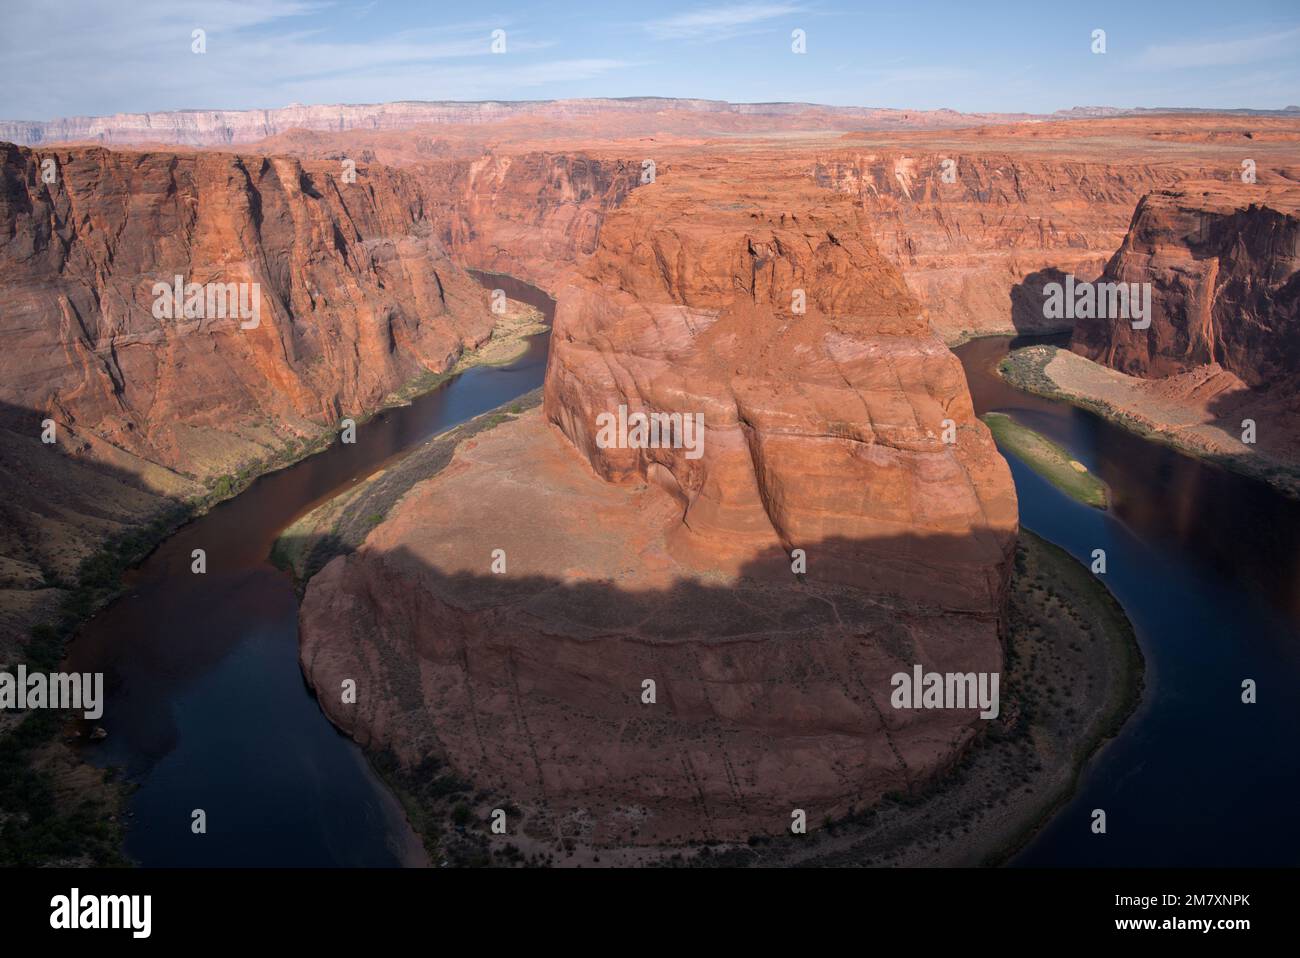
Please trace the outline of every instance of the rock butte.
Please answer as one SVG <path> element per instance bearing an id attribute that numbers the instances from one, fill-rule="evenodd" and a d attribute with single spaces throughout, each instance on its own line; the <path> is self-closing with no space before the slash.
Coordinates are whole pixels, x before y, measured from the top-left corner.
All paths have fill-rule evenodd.
<path id="1" fill-rule="evenodd" d="M 1126 373 L 1147 378 L 1167 377 L 1216 363 L 1251 387 L 1295 384 L 1300 365 L 1300 188 L 1243 184 L 1151 193 L 1140 201 L 1124 241 L 1107 266 L 1103 280 L 1151 284 L 1154 292 L 1151 329 L 1134 329 L 1130 323 L 1097 318 L 1078 321 L 1071 340 L 1074 351 Z"/>
<path id="2" fill-rule="evenodd" d="M 898 272 L 875 248 L 852 199 L 782 175 L 737 177 L 725 166 L 667 174 L 634 192 L 604 223 L 598 250 L 559 293 L 542 423 L 535 414 L 474 442 L 445 473 L 418 486 L 355 555 L 335 559 L 308 587 L 301 612 L 303 668 L 322 690 L 355 675 L 369 695 L 354 707 L 321 698 L 329 715 L 358 739 L 414 762 L 431 753 L 446 757 L 458 773 L 495 788 L 556 832 L 600 843 L 735 838 L 784 829 L 796 805 L 822 818 L 915 786 L 952 762 L 976 730 L 972 711 L 896 713 L 889 705 L 889 676 L 918 662 L 945 672 L 1000 670 L 998 619 L 1016 532 L 1015 494 L 1008 469 L 973 412 L 960 365 L 928 326 Z M 624 404 L 634 410 L 704 414 L 703 457 L 692 461 L 682 449 L 602 449 L 595 444 L 596 416 Z M 489 551 L 498 547 L 509 557 L 509 573 L 498 581 L 489 573 Z M 789 553 L 799 547 L 809 556 L 806 583 L 792 576 Z M 660 699 L 650 706 L 640 699 L 643 679 L 656 681 Z M 943 420 L 955 420 L 960 439 L 942 443 Z M 807 313 L 791 312 L 795 288 L 805 290 Z"/>

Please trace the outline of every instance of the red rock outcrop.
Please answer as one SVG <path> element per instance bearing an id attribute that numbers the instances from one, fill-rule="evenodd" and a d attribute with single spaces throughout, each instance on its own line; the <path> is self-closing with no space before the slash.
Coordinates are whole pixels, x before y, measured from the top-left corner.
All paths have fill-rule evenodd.
<path id="1" fill-rule="evenodd" d="M 920 587 L 947 591 L 955 605 L 986 610 L 996 606 L 1005 529 L 1014 528 L 1015 512 L 1001 461 L 974 418 L 960 365 L 930 330 L 900 276 L 870 241 L 866 218 L 852 203 L 800 179 L 761 175 L 762 166 L 745 165 L 735 174 L 725 167 L 668 174 L 652 190 L 638 191 L 606 225 L 600 252 L 588 264 L 583 278 L 560 293 L 546 384 L 546 412 L 602 477 L 619 482 L 635 474 L 666 487 L 684 506 L 678 544 L 685 553 L 708 553 L 710 565 L 725 567 L 728 554 L 747 562 L 762 549 L 781 557 L 791 549 L 837 537 L 855 544 L 829 564 L 840 582 L 862 586 Z M 597 414 L 615 414 L 620 404 L 632 411 L 702 414 L 707 431 L 702 456 L 689 459 L 687 449 L 599 449 Z M 952 549 L 943 557 L 921 555 L 910 544 L 882 562 L 880 541 L 923 535 L 971 536 L 968 549 Z M 941 442 L 946 419 L 970 435 L 953 446 Z"/>
<path id="2" fill-rule="evenodd" d="M 466 442 L 443 473 L 415 486 L 354 554 L 337 558 L 309 583 L 300 615 L 303 665 L 331 719 L 365 744 L 391 749 L 407 764 L 435 754 L 461 775 L 526 810 L 525 829 L 605 844 L 735 838 L 787 829 L 797 807 L 814 823 L 923 782 L 957 757 L 979 727 L 973 710 L 898 711 L 890 707 L 890 676 L 917 663 L 943 671 L 997 672 L 1002 660 L 996 627 L 1016 529 L 1016 500 L 1008 469 L 973 412 L 960 366 L 928 326 L 898 273 L 873 245 L 852 200 L 756 164 L 673 167 L 606 218 L 597 251 L 560 292 L 543 408 Z M 597 441 L 600 416 L 622 405 L 633 411 L 704 416 L 701 455 L 687 448 L 617 449 Z M 358 702 L 342 703 L 335 691 L 349 677 L 357 682 Z M 791 576 L 793 549 L 807 553 L 807 576 Z M 495 548 L 505 553 L 505 573 L 490 571 Z M 645 680 L 655 682 L 656 701 L 644 700 Z"/>
<path id="3" fill-rule="evenodd" d="M 962 141 L 939 153 L 931 143 L 919 143 L 916 151 L 896 148 L 819 160 L 814 171 L 819 182 L 858 197 L 869 214 L 872 233 L 882 250 L 898 265 L 938 331 L 950 342 L 967 333 L 1060 331 L 1061 323 L 1043 317 L 1040 293 L 1043 284 L 1066 272 L 1093 280 L 1122 239 L 1135 204 L 1146 191 L 1179 183 L 1189 174 L 1178 167 L 1133 160 L 1091 161 L 1063 156 L 1020 155 L 997 149 L 975 153 L 980 144 Z"/>
<path id="4" fill-rule="evenodd" d="M 112 536 L 146 523 L 177 500 L 205 493 L 199 481 L 250 466 L 336 427 L 339 418 L 369 412 L 389 393 L 424 372 L 445 370 L 469 346 L 487 339 L 494 323 L 482 289 L 449 260 L 439 245 L 418 188 L 407 174 L 361 165 L 355 182 L 342 182 L 338 164 L 304 164 L 293 158 L 223 154 L 125 153 L 92 148 L 34 151 L 0 143 L 0 438 L 8 451 L 0 465 L 0 655 L 58 604 L 60 583 L 75 581 L 78 564 Z M 245 306 L 258 285 L 257 327 L 248 316 L 156 316 L 155 284 L 173 285 L 177 276 L 192 284 L 248 284 Z M 56 445 L 41 443 L 42 421 L 54 421 Z"/>
<path id="5" fill-rule="evenodd" d="M 1081 318 L 1074 327 L 1071 351 L 1134 378 L 1111 382 L 1084 369 L 1074 373 L 1073 389 L 1089 399 L 1103 401 L 1132 421 L 1168 436 L 1175 444 L 1216 457 L 1295 496 L 1300 488 L 1300 256 L 1300 189 L 1255 183 L 1226 188 L 1218 184 L 1154 193 L 1141 200 L 1123 243 L 1108 264 L 1100 282 L 1128 284 L 1130 289 L 1150 288 L 1149 326 L 1135 329 L 1131 317 Z"/>
<path id="6" fill-rule="evenodd" d="M 1244 184 L 1232 189 L 1217 187 L 1151 193 L 1139 203 L 1126 238 L 1106 267 L 1102 282 L 1151 284 L 1152 312 L 1149 328 L 1136 329 L 1129 320 L 1090 318 L 1077 321 L 1070 346 L 1075 352 L 1133 376 L 1158 379 L 1216 363 L 1252 388 L 1293 388 L 1300 378 L 1300 190 Z"/>
<path id="7" fill-rule="evenodd" d="M 817 151 L 812 169 L 819 182 L 860 198 L 878 245 L 898 266 L 935 327 L 948 342 L 973 333 L 1064 331 L 1069 326 L 1043 317 L 1041 287 L 1068 274 L 1093 281 L 1123 240 L 1140 197 L 1200 180 L 1239 185 L 1244 162 L 1254 165 L 1260 187 L 1294 183 L 1300 176 L 1293 144 L 1300 135 L 1300 119 L 1293 115 L 1253 116 L 1148 112 L 1144 116 L 1010 124 L 940 132 L 864 133 L 844 138 L 861 144 L 856 150 Z"/>

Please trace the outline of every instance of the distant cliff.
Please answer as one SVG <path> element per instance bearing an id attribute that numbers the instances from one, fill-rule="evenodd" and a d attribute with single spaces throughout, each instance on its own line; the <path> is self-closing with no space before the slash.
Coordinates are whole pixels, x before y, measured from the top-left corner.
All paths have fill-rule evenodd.
<path id="1" fill-rule="evenodd" d="M 591 117 L 645 118 L 652 128 L 670 129 L 675 125 L 692 126 L 702 121 L 713 127 L 832 129 L 947 128 L 983 123 L 1012 122 L 1028 118 L 1030 114 L 962 114 L 950 110 L 912 111 L 858 107 L 834 107 L 795 103 L 733 104 L 724 101 L 646 97 L 617 99 L 577 99 L 546 101 L 408 101 L 377 104 L 292 105 L 274 110 L 194 110 L 63 118 L 46 121 L 0 121 L 0 139 L 28 145 L 73 141 L 98 141 L 105 144 L 160 143 L 193 146 L 219 146 L 253 142 L 297 128 L 333 132 L 398 129 L 434 124 L 478 124 L 530 117 L 555 121 Z"/>

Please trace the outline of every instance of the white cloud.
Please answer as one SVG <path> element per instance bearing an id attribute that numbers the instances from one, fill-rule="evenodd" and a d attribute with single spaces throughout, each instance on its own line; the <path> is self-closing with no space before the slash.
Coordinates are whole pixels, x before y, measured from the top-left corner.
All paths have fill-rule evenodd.
<path id="1" fill-rule="evenodd" d="M 502 18 L 439 24 L 435 27 L 353 36 L 336 26 L 358 14 L 375 16 L 365 7 L 293 0 L 196 3 L 182 9 L 168 0 L 68 0 L 52 15 L 36 3 L 17 6 L 0 38 L 0 119 L 45 119 L 67 115 L 193 109 L 269 108 L 294 102 L 371 102 L 404 99 L 508 99 L 545 84 L 588 80 L 626 65 L 612 57 L 544 57 L 556 44 Z M 491 32 L 497 28 L 507 28 L 507 53 L 491 53 Z M 197 27 L 207 32 L 207 53 L 191 52 L 191 31 Z"/>
<path id="2" fill-rule="evenodd" d="M 803 7 L 791 4 L 736 4 L 703 9 L 649 22 L 643 25 L 653 36 L 662 39 L 687 39 L 709 41 L 722 39 L 733 36 L 766 21 L 804 11 Z"/>

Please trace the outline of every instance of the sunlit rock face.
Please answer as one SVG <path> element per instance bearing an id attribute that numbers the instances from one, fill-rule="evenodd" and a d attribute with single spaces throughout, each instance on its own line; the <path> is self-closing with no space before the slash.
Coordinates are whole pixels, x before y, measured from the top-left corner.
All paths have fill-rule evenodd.
<path id="1" fill-rule="evenodd" d="M 937 331 L 950 343 L 969 333 L 1057 332 L 1069 326 L 1044 316 L 1041 306 L 1041 287 L 1067 273 L 1085 280 L 1095 279 L 1124 236 L 1135 205 L 1148 191 L 1177 185 L 1191 175 L 1208 174 L 1212 167 L 1202 161 L 1151 163 L 1148 156 L 1120 150 L 1104 156 L 1064 144 L 1054 148 L 1046 131 L 1032 153 L 1014 148 L 1019 127 L 1009 127 L 980 137 L 967 132 L 941 147 L 928 138 L 875 150 L 831 153 L 819 156 L 813 171 L 819 183 L 857 198 L 866 212 L 870 230 L 883 253 L 897 265 Z M 1055 134 L 1066 139 L 1072 129 L 1063 123 Z"/>
<path id="2" fill-rule="evenodd" d="M 1016 522 L 1014 493 L 1005 465 L 973 412 L 960 364 L 931 331 L 897 270 L 876 249 L 854 204 L 799 179 L 731 174 L 725 169 L 672 173 L 634 195 L 605 225 L 600 248 L 576 282 L 561 290 L 546 386 L 546 413 L 600 476 L 617 482 L 637 477 L 659 484 L 680 501 L 684 515 L 671 541 L 684 559 L 698 552 L 710 566 L 732 570 L 762 554 L 781 561 L 793 549 L 837 538 L 824 574 L 846 584 L 901 592 L 943 590 L 951 606 L 985 610 L 998 606 L 1004 559 Z M 600 448 L 597 418 L 622 406 L 632 411 L 703 416 L 703 448 Z M 931 536 L 961 539 L 963 546 L 929 551 L 910 540 Z"/>
<path id="3" fill-rule="evenodd" d="M 0 459 L 0 624 L 8 635 L 25 636 L 31 625 L 50 618 L 61 593 L 48 580 L 75 581 L 77 566 L 112 536 L 140 527 L 169 504 L 207 493 L 203 483 L 293 456 L 309 440 L 334 430 L 343 416 L 361 416 L 406 382 L 454 363 L 464 347 L 485 341 L 494 325 L 484 291 L 443 253 L 411 176 L 361 164 L 347 180 L 339 164 L 224 153 L 119 152 L 96 148 L 26 149 L 0 143 L 0 442 L 8 452 Z M 52 423 L 55 445 L 40 442 L 44 422 Z"/>

